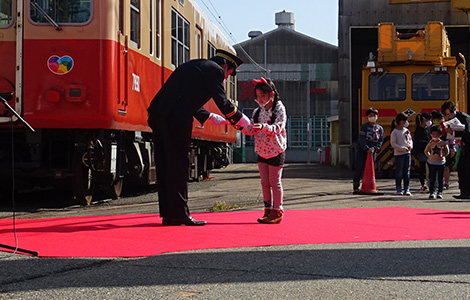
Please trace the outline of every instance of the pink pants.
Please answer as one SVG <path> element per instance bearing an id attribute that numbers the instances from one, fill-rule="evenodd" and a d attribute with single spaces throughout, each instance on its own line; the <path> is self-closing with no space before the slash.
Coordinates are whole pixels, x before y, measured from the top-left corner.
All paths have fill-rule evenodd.
<path id="1" fill-rule="evenodd" d="M 283 167 L 279 166 L 272 166 L 265 163 L 258 162 L 258 166 L 260 175 L 264 202 L 266 208 L 278 210 L 282 210 L 283 198 L 283 189 L 281 181 Z"/>

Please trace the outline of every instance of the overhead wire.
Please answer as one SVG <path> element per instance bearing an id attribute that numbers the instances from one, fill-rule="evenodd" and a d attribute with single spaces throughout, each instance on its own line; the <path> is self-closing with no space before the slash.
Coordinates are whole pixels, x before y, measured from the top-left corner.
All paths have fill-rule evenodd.
<path id="1" fill-rule="evenodd" d="M 236 43 L 234 44 L 239 44 L 238 42 L 231 32 L 229 28 L 225 23 L 222 18 L 222 17 L 218 12 L 211 0 L 207 0 L 213 8 L 214 12 L 212 10 L 205 2 L 204 0 L 198 0 L 206 7 L 208 11 L 213 17 L 217 23 L 221 26 L 221 29 Z M 256 62 L 246 51 L 241 45 L 238 45 L 243 53 L 254 66 L 261 70 L 265 72 L 269 72 L 269 70 L 263 67 Z"/>

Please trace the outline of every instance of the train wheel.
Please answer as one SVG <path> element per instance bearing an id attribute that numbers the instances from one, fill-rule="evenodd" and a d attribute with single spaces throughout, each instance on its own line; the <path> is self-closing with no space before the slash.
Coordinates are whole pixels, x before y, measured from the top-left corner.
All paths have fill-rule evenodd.
<path id="1" fill-rule="evenodd" d="M 81 156 L 77 155 L 74 160 L 73 175 L 73 188 L 74 200 L 76 204 L 85 205 L 89 205 L 93 198 L 94 186 L 93 177 L 93 173 L 91 169 L 83 163 L 85 155 L 88 153 L 86 153 Z"/>
<path id="2" fill-rule="evenodd" d="M 119 178 L 114 181 L 113 182 L 111 186 L 111 198 L 114 199 L 119 199 L 119 198 L 121 195 L 123 187 L 124 182 L 123 178 Z"/>

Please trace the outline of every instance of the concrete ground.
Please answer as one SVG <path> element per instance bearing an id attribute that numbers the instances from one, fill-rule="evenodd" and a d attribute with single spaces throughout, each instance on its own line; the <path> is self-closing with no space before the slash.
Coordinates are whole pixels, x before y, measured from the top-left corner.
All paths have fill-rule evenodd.
<path id="1" fill-rule="evenodd" d="M 164 254 L 140 258 L 40 258 L 0 252 L 0 299 L 232 299 L 470 299 L 470 256 L 469 239 L 452 240 L 298 245 L 226 249 L 213 249 Z M 315 164 L 288 164 L 284 170 L 284 206 L 287 214 L 289 209 L 313 209 L 394 206 L 469 211 L 469 200 L 455 200 L 451 195 L 458 194 L 456 179 L 452 176 L 451 189 L 444 192 L 444 200 L 427 199 L 428 194 L 418 194 L 419 184 L 415 178 L 411 182 L 412 197 L 394 195 L 394 181 L 390 179 L 377 179 L 377 187 L 384 195 L 376 196 L 352 195 L 351 170 Z M 262 197 L 256 164 L 234 164 L 223 170 L 214 171 L 211 180 L 190 184 L 190 212 L 206 212 L 211 207 L 231 204 L 245 210 L 262 210 Z M 17 218 L 37 218 L 108 214 L 141 213 L 159 213 L 155 191 L 134 190 L 121 199 L 113 201 L 102 201 L 86 207 L 40 208 L 23 199 L 18 199 Z M 8 206 L 0 214 L 0 218 L 9 219 L 13 216 Z M 50 194 L 39 194 L 32 196 L 36 203 Z"/>

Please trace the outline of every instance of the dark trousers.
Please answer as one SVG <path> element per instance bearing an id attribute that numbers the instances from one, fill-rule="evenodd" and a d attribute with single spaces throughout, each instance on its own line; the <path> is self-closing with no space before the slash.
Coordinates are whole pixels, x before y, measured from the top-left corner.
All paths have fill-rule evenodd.
<path id="1" fill-rule="evenodd" d="M 429 172 L 429 178 L 430 182 L 429 185 L 429 191 L 432 193 L 436 192 L 435 191 L 435 184 L 437 178 L 438 186 L 438 193 L 442 193 L 443 189 L 444 173 L 445 165 L 437 165 L 429 164 L 428 162 Z"/>
<path id="2" fill-rule="evenodd" d="M 353 179 L 353 187 L 354 189 L 358 189 L 360 184 L 360 180 L 362 179 L 364 171 L 368 153 L 361 148 L 356 151 L 355 164 Z M 376 156 L 376 153 L 374 151 L 373 155 L 373 159 L 375 163 Z"/>
<path id="3" fill-rule="evenodd" d="M 189 158 L 189 153 L 191 141 L 192 121 L 192 117 L 189 122 L 184 119 L 151 117 L 149 119 L 149 124 L 152 128 L 155 148 L 155 156 L 160 217 L 165 218 L 183 218 L 189 216 L 189 209 L 187 204 L 188 198 Z"/>
<path id="4" fill-rule="evenodd" d="M 458 178 L 459 186 L 461 193 L 461 195 L 468 197 L 470 197 L 470 149 L 462 149 L 461 155 L 459 161 L 457 168 L 458 172 Z"/>
<path id="5" fill-rule="evenodd" d="M 419 161 L 418 170 L 419 176 L 419 180 L 421 184 L 421 186 L 423 186 L 425 185 L 426 175 L 426 166 L 427 162 L 425 162 Z"/>
<path id="6" fill-rule="evenodd" d="M 402 191 L 401 186 L 401 182 L 403 179 L 403 189 L 405 192 L 410 190 L 409 189 L 410 174 L 411 154 L 409 153 L 405 154 L 399 155 L 394 156 L 395 162 L 395 176 L 396 190 L 398 191 Z"/>

